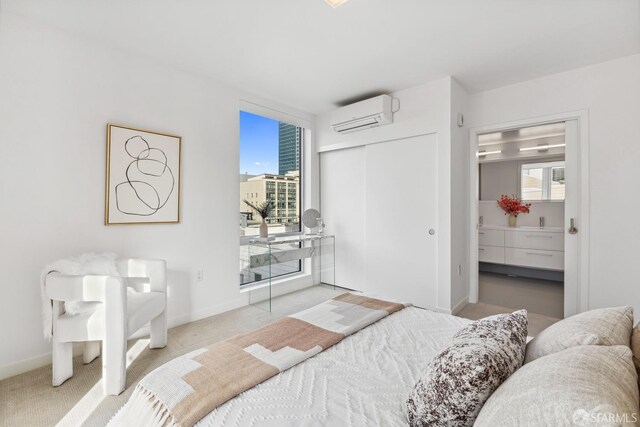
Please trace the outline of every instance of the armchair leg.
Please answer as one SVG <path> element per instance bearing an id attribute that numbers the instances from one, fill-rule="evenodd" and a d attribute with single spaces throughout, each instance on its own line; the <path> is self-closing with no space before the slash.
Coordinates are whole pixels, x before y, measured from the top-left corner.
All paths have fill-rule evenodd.
<path id="1" fill-rule="evenodd" d="M 88 364 L 97 358 L 100 354 L 100 341 L 88 341 L 84 343 L 83 358 L 83 363 Z"/>
<path id="2" fill-rule="evenodd" d="M 103 363 L 102 367 L 103 393 L 106 395 L 119 395 L 125 389 L 126 377 L 126 339 L 105 339 L 103 342 Z"/>
<path id="3" fill-rule="evenodd" d="M 157 348 L 164 348 L 167 343 L 167 334 L 166 315 L 166 311 L 163 311 L 160 315 L 150 321 L 150 343 L 149 347 L 152 349 Z"/>
<path id="4" fill-rule="evenodd" d="M 53 345 L 53 358 L 52 369 L 53 375 L 52 382 L 53 386 L 59 386 L 72 376 L 73 376 L 73 343 L 69 342 L 65 342 L 61 343 L 54 340 Z"/>

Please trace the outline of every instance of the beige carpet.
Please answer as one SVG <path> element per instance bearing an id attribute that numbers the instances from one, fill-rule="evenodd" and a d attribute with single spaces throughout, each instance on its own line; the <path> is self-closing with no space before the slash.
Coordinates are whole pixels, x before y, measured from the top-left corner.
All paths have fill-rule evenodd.
<path id="1" fill-rule="evenodd" d="M 563 318 L 564 308 L 564 283 L 545 280 L 517 277 L 491 273 L 479 273 L 479 302 L 511 308 L 525 308 L 530 312 L 558 319 Z"/>
<path id="2" fill-rule="evenodd" d="M 149 350 L 146 339 L 129 341 L 129 355 L 133 358 L 127 370 L 126 390 L 120 396 L 103 396 L 101 385 L 101 358 L 97 359 L 88 365 L 83 365 L 80 356 L 74 359 L 74 376 L 59 387 L 51 387 L 51 365 L 0 381 L 0 426 L 51 426 L 57 424 L 65 426 L 104 426 L 129 397 L 138 381 L 149 372 L 164 363 L 184 353 L 259 327 L 269 322 L 319 303 L 344 292 L 341 288 L 336 290 L 317 286 L 276 298 L 271 313 L 255 306 L 248 306 L 215 316 L 170 329 L 168 346 L 163 349 Z M 475 319 L 498 313 L 510 312 L 512 309 L 484 304 L 469 304 L 458 316 Z M 541 316 L 530 315 L 531 327 L 536 333 L 553 322 Z"/>
<path id="3" fill-rule="evenodd" d="M 468 319 L 475 320 L 491 315 L 514 312 L 514 308 L 493 305 L 479 302 L 481 303 L 469 304 L 462 309 L 457 315 Z M 561 319 L 551 317 L 531 312 L 528 312 L 528 334 L 531 336 L 536 336 L 543 330 Z"/>

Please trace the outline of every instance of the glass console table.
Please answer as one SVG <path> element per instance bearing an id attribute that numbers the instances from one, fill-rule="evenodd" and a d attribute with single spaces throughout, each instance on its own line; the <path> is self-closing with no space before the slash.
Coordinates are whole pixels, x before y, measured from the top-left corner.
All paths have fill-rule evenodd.
<path id="1" fill-rule="evenodd" d="M 254 238 L 247 244 L 240 261 L 243 282 L 254 282 L 249 293 L 250 304 L 272 311 L 272 288 L 273 282 L 285 275 L 299 272 L 301 275 L 309 274 L 312 285 L 321 285 L 335 288 L 335 237 L 331 235 L 306 234 L 269 238 Z"/>

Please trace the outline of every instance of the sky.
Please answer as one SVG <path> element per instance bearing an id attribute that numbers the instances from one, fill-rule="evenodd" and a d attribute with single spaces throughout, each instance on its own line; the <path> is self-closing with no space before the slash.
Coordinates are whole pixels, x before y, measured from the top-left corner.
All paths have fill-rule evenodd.
<path id="1" fill-rule="evenodd" d="M 258 175 L 263 173 L 278 174 L 278 121 L 243 111 L 240 111 L 240 174 L 247 173 L 254 175 Z"/>

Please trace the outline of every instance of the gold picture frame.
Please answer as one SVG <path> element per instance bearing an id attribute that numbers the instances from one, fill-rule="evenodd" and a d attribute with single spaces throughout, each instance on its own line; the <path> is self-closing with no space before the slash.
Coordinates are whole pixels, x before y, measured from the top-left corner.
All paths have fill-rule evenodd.
<path id="1" fill-rule="evenodd" d="M 107 123 L 106 176 L 105 183 L 105 225 L 166 224 L 180 223 L 181 193 L 180 189 L 181 163 L 181 151 L 182 137 L 174 135 Z"/>

